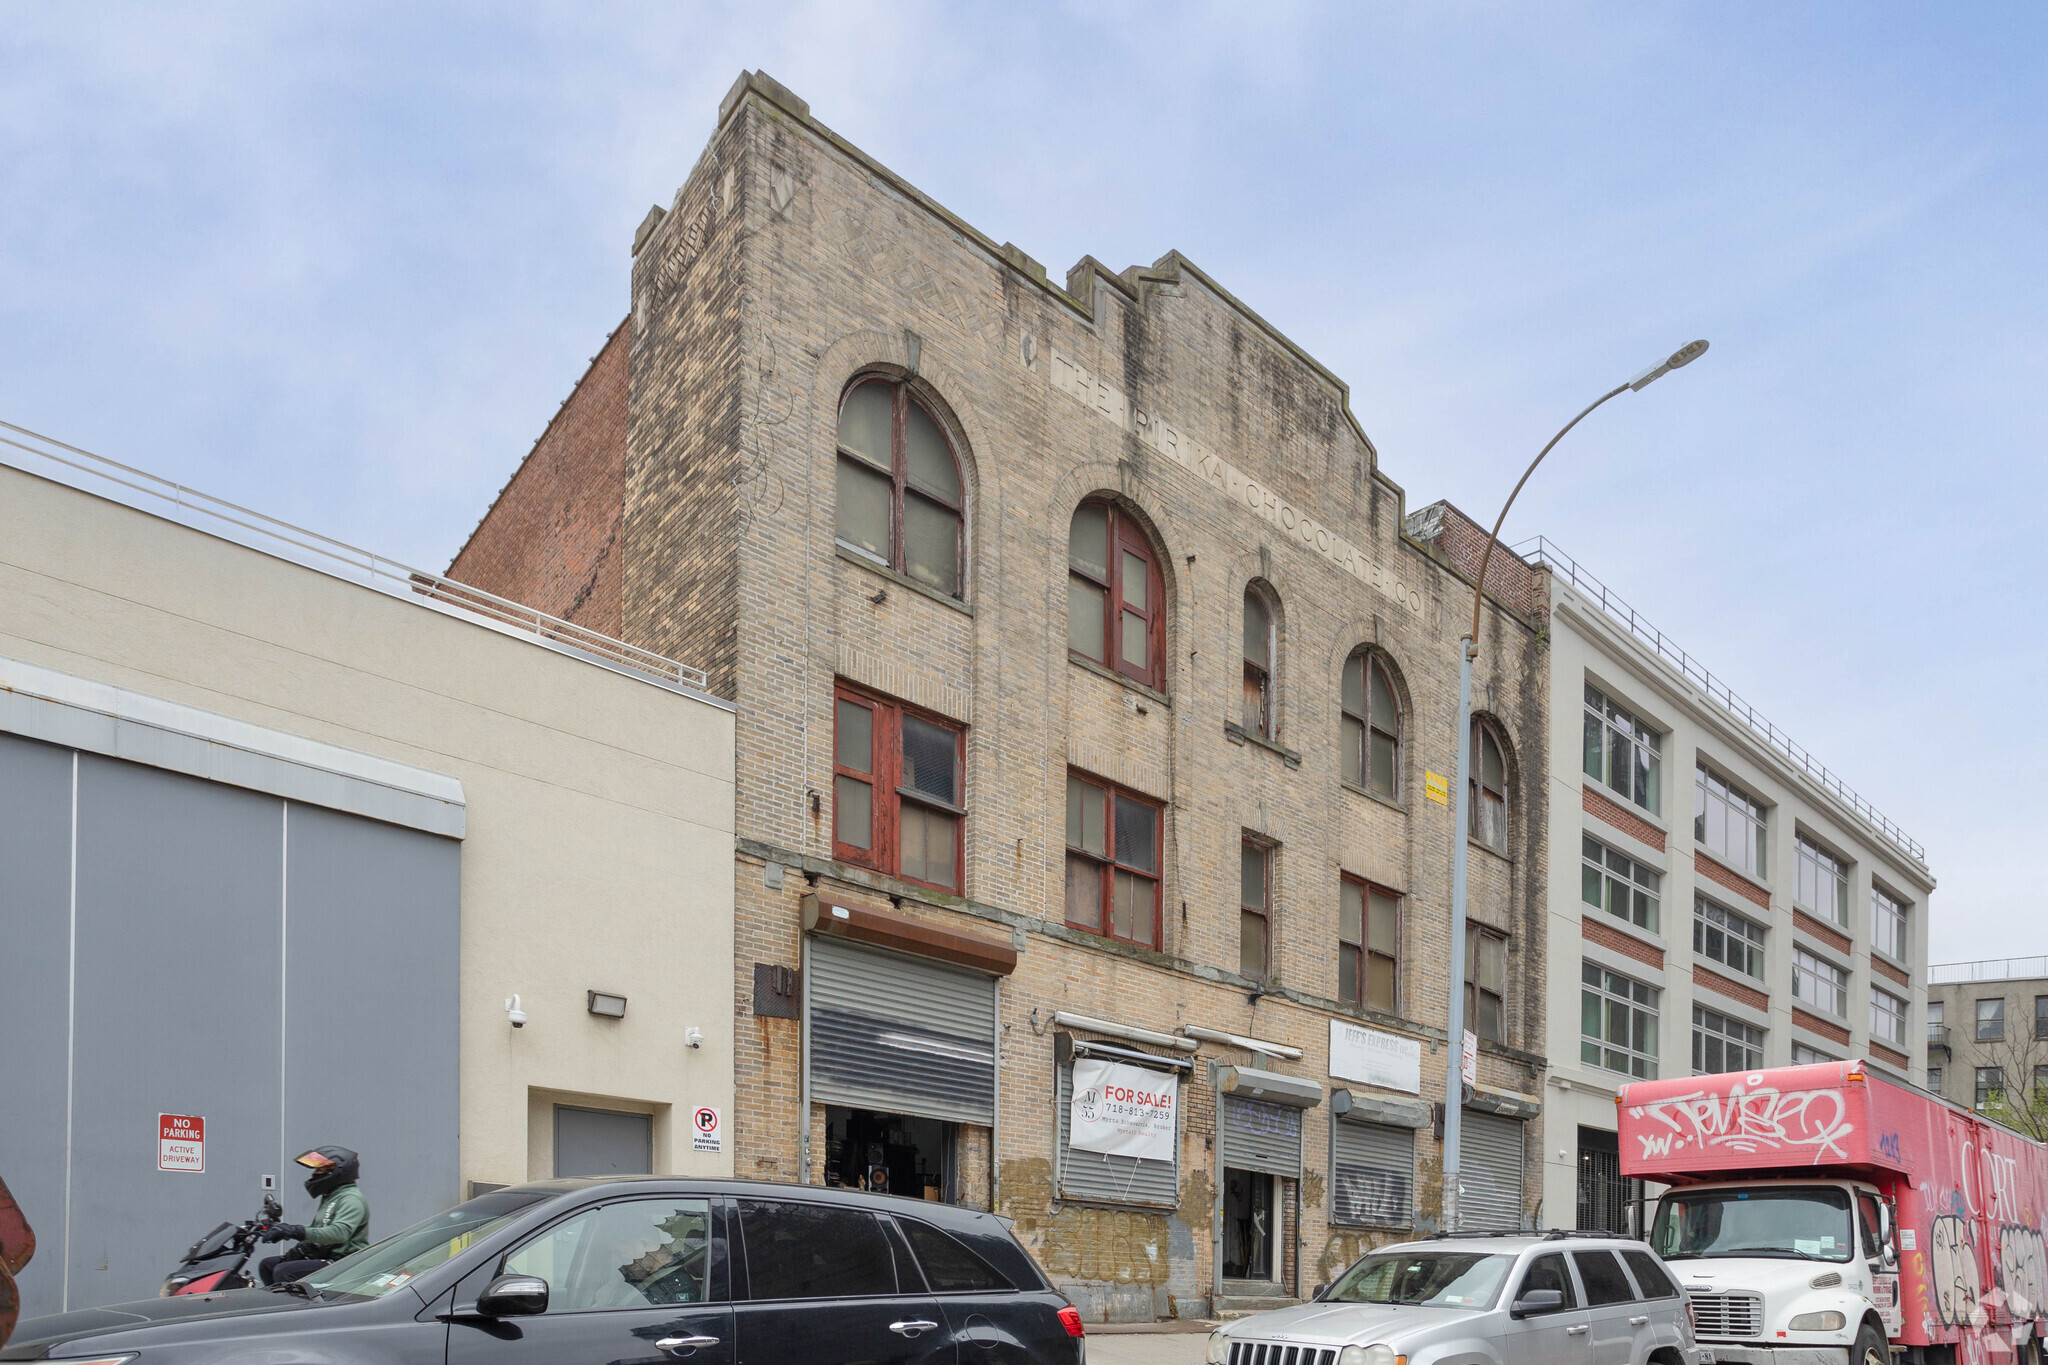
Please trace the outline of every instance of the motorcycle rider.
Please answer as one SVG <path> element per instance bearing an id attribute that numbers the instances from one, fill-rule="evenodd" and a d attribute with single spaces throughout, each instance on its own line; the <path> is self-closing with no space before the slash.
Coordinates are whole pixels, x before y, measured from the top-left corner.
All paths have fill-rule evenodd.
<path id="1" fill-rule="evenodd" d="M 263 1229 L 260 1239 L 268 1243 L 296 1239 L 299 1244 L 287 1255 L 265 1258 L 258 1269 L 264 1285 L 289 1283 L 368 1246 L 369 1206 L 357 1183 L 360 1162 L 357 1153 L 341 1146 L 318 1146 L 295 1159 L 311 1172 L 305 1183 L 306 1192 L 320 1201 L 310 1224 L 275 1223 Z"/>

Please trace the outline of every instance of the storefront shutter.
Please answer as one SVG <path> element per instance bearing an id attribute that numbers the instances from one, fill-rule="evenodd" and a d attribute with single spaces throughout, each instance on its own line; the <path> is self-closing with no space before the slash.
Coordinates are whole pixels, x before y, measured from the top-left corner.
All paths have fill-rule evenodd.
<path id="1" fill-rule="evenodd" d="M 1351 1225 L 1412 1226 L 1415 1159 L 1414 1129 L 1340 1120 L 1332 1123 L 1332 1222 Z"/>
<path id="2" fill-rule="evenodd" d="M 1224 1096 L 1222 1113 L 1222 1166 L 1298 1179 L 1301 1171 L 1303 1110 L 1288 1106 Z"/>
<path id="3" fill-rule="evenodd" d="M 1072 1149 L 1069 1145 L 1071 1116 L 1072 1066 L 1058 1066 L 1056 1092 L 1060 1165 L 1059 1180 L 1061 1197 L 1087 1201 L 1172 1207 L 1178 1204 L 1177 1162 L 1155 1161 L 1114 1154 Z"/>
<path id="4" fill-rule="evenodd" d="M 1460 1230 L 1522 1230 L 1524 1222 L 1524 1190 L 1523 1121 L 1466 1107 L 1461 1116 L 1461 1198 L 1459 1212 Z"/>
<path id="5" fill-rule="evenodd" d="M 988 1126 L 994 1118 L 996 979 L 977 972 L 824 937 L 809 939 L 806 1035 L 813 1101 Z"/>

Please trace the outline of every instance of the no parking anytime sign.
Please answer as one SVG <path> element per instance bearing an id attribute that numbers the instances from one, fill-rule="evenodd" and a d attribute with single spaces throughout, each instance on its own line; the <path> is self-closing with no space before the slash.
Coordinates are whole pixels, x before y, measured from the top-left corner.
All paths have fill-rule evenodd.
<path id="1" fill-rule="evenodd" d="M 715 1153 L 722 1151 L 722 1117 L 719 1109 L 708 1106 L 700 1106 L 693 1111 L 692 1120 L 693 1131 L 692 1150 Z"/>
<path id="2" fill-rule="evenodd" d="M 160 1114 L 158 1118 L 159 1144 L 159 1171 L 204 1172 L 204 1118 L 200 1116 Z"/>

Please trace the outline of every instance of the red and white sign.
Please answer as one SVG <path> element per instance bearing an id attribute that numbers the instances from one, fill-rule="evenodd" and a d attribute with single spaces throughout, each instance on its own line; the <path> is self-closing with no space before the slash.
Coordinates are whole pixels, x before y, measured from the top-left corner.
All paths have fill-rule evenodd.
<path id="1" fill-rule="evenodd" d="M 1071 1148 L 1159 1161 L 1174 1160 L 1178 1078 L 1149 1069 L 1092 1059 L 1074 1061 L 1069 1122 Z"/>
<path id="2" fill-rule="evenodd" d="M 159 1114 L 159 1171 L 204 1172 L 204 1118 L 199 1116 Z"/>
<path id="3" fill-rule="evenodd" d="M 693 1129 L 692 1150 L 716 1153 L 722 1151 L 722 1117 L 719 1109 L 709 1106 L 700 1106 L 694 1110 L 692 1118 Z"/>

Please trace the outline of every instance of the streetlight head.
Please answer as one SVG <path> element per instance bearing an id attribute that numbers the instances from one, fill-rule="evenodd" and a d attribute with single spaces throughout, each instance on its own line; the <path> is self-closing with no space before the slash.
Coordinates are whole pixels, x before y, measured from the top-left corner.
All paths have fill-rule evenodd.
<path id="1" fill-rule="evenodd" d="M 1690 343 L 1671 354 L 1666 360 L 1644 371 L 1629 382 L 1628 387 L 1633 391 L 1639 391 L 1667 373 L 1690 363 L 1708 350 L 1709 343 L 1704 338 Z"/>

